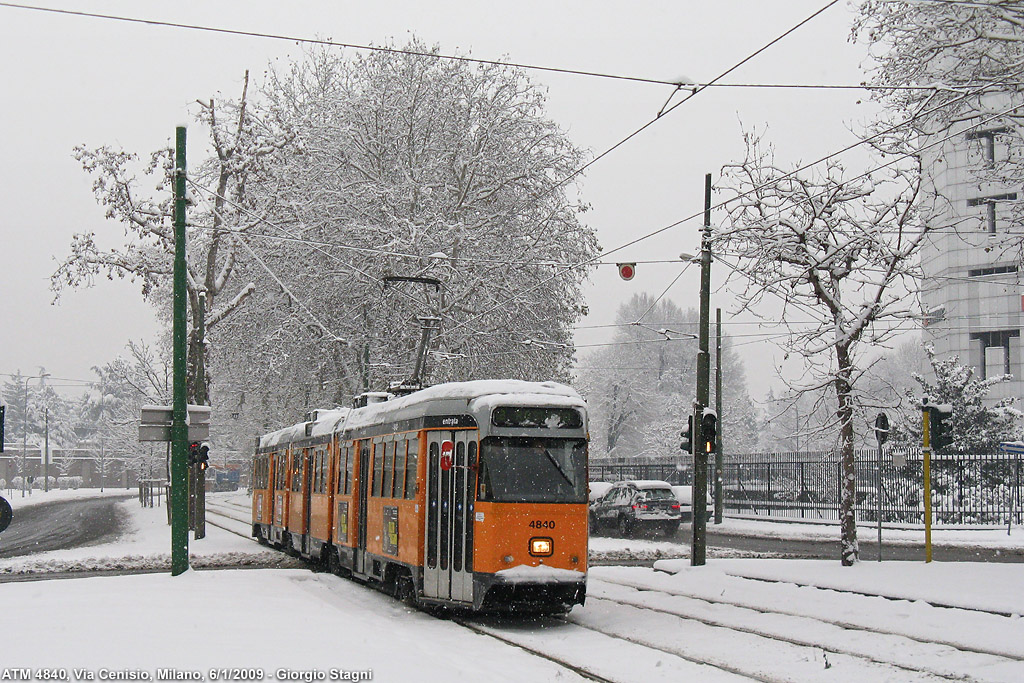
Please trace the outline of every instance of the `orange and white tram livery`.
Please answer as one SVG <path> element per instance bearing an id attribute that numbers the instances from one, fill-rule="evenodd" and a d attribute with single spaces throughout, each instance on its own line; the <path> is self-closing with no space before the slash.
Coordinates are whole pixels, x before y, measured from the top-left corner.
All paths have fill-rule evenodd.
<path id="1" fill-rule="evenodd" d="M 585 601 L 588 541 L 587 484 L 587 416 L 585 403 L 572 388 L 552 382 L 485 380 L 437 385 L 395 399 L 386 394 L 364 394 L 355 407 L 313 412 L 309 420 L 260 437 L 253 463 L 253 535 L 260 541 L 326 564 L 334 571 L 380 585 L 384 590 L 409 601 L 483 611 L 561 612 Z"/>

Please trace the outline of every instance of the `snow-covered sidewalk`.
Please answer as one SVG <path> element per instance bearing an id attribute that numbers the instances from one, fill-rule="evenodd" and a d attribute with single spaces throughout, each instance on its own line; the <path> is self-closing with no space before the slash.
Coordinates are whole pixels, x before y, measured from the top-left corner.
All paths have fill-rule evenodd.
<path id="1" fill-rule="evenodd" d="M 96 498 L 121 498 L 137 496 L 137 490 L 114 487 L 105 487 L 101 492 L 99 488 L 59 489 L 53 489 L 49 491 L 33 490 L 30 494 L 27 490 L 23 496 L 20 489 L 11 490 L 5 489 L 0 490 L 0 495 L 10 502 L 16 518 L 19 510 L 47 503 L 71 500 L 80 500 Z"/>
<path id="2" fill-rule="evenodd" d="M 724 576 L 821 588 L 912 601 L 923 601 L 933 604 L 1024 616 L 1024 593 L 1020 589 L 1024 576 L 1024 563 L 906 562 L 860 562 L 851 567 L 844 567 L 837 561 L 781 559 L 766 560 L 752 559 L 712 559 L 703 567 L 691 567 L 688 560 L 661 560 L 654 563 L 655 570 L 693 579 L 712 581 Z"/>
<path id="3" fill-rule="evenodd" d="M 130 528 L 125 535 L 109 543 L 41 553 L 26 556 L 0 560 L 0 574 L 28 574 L 126 569 L 163 569 L 170 566 L 170 528 L 167 523 L 167 507 L 142 507 L 137 499 L 130 498 L 119 504 L 128 515 Z M 210 566 L 247 565 L 295 567 L 304 565 L 285 554 L 259 545 L 253 539 L 242 537 L 208 523 L 206 537 L 198 541 L 189 536 L 189 550 L 194 566 Z M 249 501 L 244 493 L 211 494 L 208 500 L 214 503 L 224 501 Z M 0 534 L 0 545 L 4 538 Z"/>
<path id="4" fill-rule="evenodd" d="M 708 524 L 708 531 L 719 531 L 733 535 L 761 538 L 779 538 L 793 540 L 834 540 L 839 538 L 839 525 L 833 522 L 756 520 L 748 517 L 738 518 L 725 516 L 721 525 Z M 932 529 L 932 543 L 936 546 L 999 549 L 1024 549 L 1024 529 L 1020 526 L 1002 527 L 941 527 Z M 882 534 L 883 544 L 898 545 L 919 545 L 924 543 L 924 528 L 890 528 L 883 526 Z M 858 537 L 873 542 L 877 536 L 877 526 L 860 521 L 857 526 Z"/>

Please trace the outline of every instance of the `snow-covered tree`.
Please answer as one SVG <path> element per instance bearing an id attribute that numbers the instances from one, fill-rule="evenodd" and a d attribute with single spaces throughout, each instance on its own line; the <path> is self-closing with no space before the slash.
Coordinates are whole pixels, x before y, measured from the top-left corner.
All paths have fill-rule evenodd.
<path id="1" fill-rule="evenodd" d="M 953 411 L 947 421 L 951 443 L 943 452 L 969 454 L 998 454 L 1000 442 L 1017 440 L 1020 435 L 1020 411 L 1012 407 L 1017 397 L 1005 397 L 991 406 L 986 406 L 985 400 L 992 386 L 1012 380 L 1012 375 L 1001 375 L 983 379 L 974 376 L 975 368 L 962 365 L 956 356 L 939 360 L 931 344 L 925 344 L 924 349 L 933 371 L 934 379 L 915 373 L 917 389 L 906 391 L 907 402 L 893 426 L 892 441 L 895 446 L 920 447 L 922 440 L 921 400 L 927 397 L 932 404 L 951 404 Z"/>
<path id="2" fill-rule="evenodd" d="M 249 100 L 247 71 L 240 101 L 212 99 L 197 102 L 197 119 L 207 129 L 215 156 L 189 168 L 189 180 L 216 190 L 209 200 L 189 211 L 187 280 L 189 315 L 188 394 L 190 402 L 207 402 L 208 381 L 198 382 L 199 334 L 203 321 L 208 332 L 234 312 L 253 291 L 253 284 L 237 282 L 238 234 L 259 223 L 261 208 L 252 201 L 245 188 L 264 172 L 267 156 L 291 142 L 292 135 L 280 125 L 269 108 L 253 113 Z M 140 170 L 138 154 L 106 146 L 90 149 L 82 145 L 75 149 L 76 158 L 93 178 L 93 190 L 97 200 L 106 210 L 107 219 L 124 224 L 128 242 L 121 248 L 104 248 L 94 232 L 74 234 L 70 253 L 50 279 L 58 299 L 65 288 L 91 285 L 97 276 L 125 278 L 141 282 L 142 295 L 168 311 L 174 252 L 173 199 L 174 150 L 170 147 L 154 151 Z M 205 296 L 205 321 L 200 320 L 199 296 Z M 153 183 L 156 195 L 147 194 L 145 184 Z"/>
<path id="3" fill-rule="evenodd" d="M 789 356 L 804 361 L 805 373 L 789 382 L 791 390 L 816 392 L 830 386 L 836 401 L 834 424 L 839 433 L 843 485 L 841 501 L 842 564 L 853 564 L 858 557 L 854 505 L 855 492 L 854 465 L 856 414 L 860 407 L 874 407 L 875 401 L 856 390 L 866 368 L 864 346 L 883 343 L 895 333 L 893 323 L 915 317 L 915 279 L 918 274 L 917 254 L 930 228 L 926 217 L 920 214 L 921 178 L 914 159 L 851 180 L 835 160 L 820 172 L 789 172 L 776 164 L 771 149 L 763 147 L 756 135 L 746 134 L 747 152 L 744 160 L 724 167 L 727 223 L 715 236 L 714 252 L 739 261 L 730 278 L 737 283 L 740 308 L 758 314 L 766 300 L 772 304 L 772 317 L 785 321 L 797 316 L 807 322 L 788 324 L 788 335 L 779 343 Z M 782 304 L 782 315 L 777 313 L 777 302 Z"/>
<path id="4" fill-rule="evenodd" d="M 95 465 L 107 471 L 99 473 L 105 477 L 113 472 L 114 457 L 124 464 L 124 468 L 140 477 L 165 476 L 165 450 L 162 444 L 156 450 L 150 444 L 138 442 L 138 425 L 142 406 L 148 404 L 167 405 L 171 404 L 171 363 L 169 353 L 160 353 L 143 343 L 132 342 L 127 346 L 128 355 L 93 369 L 98 378 L 94 388 L 83 397 L 81 404 L 82 445 L 88 445 L 94 456 Z"/>
<path id="5" fill-rule="evenodd" d="M 869 45 L 874 61 L 870 85 L 880 86 L 873 96 L 905 119 L 905 143 L 914 145 L 917 134 L 938 135 L 965 121 L 984 121 L 973 141 L 979 163 L 974 171 L 979 181 L 1020 188 L 1024 181 L 1024 81 L 1020 77 L 1024 58 L 1024 6 L 1016 0 L 929 1 L 913 0 L 869 0 L 861 2 L 853 36 Z M 1024 208 L 1013 204 L 1014 220 L 1024 221 Z"/>
<path id="6" fill-rule="evenodd" d="M 616 456 L 679 455 L 679 435 L 696 395 L 695 363 L 697 343 L 698 312 L 693 309 L 685 311 L 669 300 L 657 300 L 643 292 L 620 306 L 616 319 L 619 329 L 610 345 L 588 355 L 582 360 L 578 373 L 580 384 L 590 406 L 592 452 Z M 758 422 L 756 410 L 748 395 L 743 365 L 726 335 L 723 340 L 723 448 L 726 454 L 751 451 L 757 443 Z"/>
<path id="7" fill-rule="evenodd" d="M 342 403 L 355 394 L 409 378 L 420 329 L 416 316 L 432 315 L 442 319 L 428 362 L 429 382 L 499 376 L 526 379 L 567 379 L 572 357 L 572 326 L 582 314 L 580 286 L 586 271 L 566 266 L 586 261 L 598 253 L 594 233 L 580 222 L 581 206 L 557 183 L 579 165 L 584 155 L 544 113 L 544 92 L 516 68 L 379 52 L 350 59 L 334 53 L 317 52 L 271 76 L 264 98 L 296 134 L 296 144 L 276 152 L 266 174 L 246 190 L 267 208 L 266 222 L 242 239 L 255 256 L 236 266 L 255 285 L 255 306 L 210 335 L 212 359 L 226 369 L 224 401 L 259 411 L 254 424 L 239 424 L 246 445 L 260 422 L 294 419 L 305 408 Z M 383 284 L 388 275 L 438 278 L 442 291 L 414 282 Z M 415 41 L 408 47 L 421 52 L 430 50 Z"/>
<path id="8" fill-rule="evenodd" d="M 789 451 L 796 452 L 823 451 L 833 448 L 836 443 L 834 412 L 835 400 L 829 386 L 817 391 L 787 391 L 780 396 L 776 396 L 774 390 L 770 390 L 764 401 L 765 418 L 758 447 L 767 451 Z"/>

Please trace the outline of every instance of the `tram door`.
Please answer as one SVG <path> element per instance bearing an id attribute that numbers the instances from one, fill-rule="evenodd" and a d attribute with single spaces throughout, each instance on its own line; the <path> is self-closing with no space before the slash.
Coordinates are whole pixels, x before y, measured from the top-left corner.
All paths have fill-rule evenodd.
<path id="1" fill-rule="evenodd" d="M 473 601 L 472 548 L 473 504 L 475 496 L 475 470 L 468 468 L 469 460 L 476 455 L 476 430 L 462 431 L 434 431 L 428 433 L 427 448 L 425 540 L 424 596 L 469 602 Z M 453 442 L 450 469 L 443 468 L 446 441 Z"/>
<path id="2" fill-rule="evenodd" d="M 357 448 L 359 456 L 357 465 L 358 469 L 358 478 L 356 483 L 358 490 L 357 540 L 354 552 L 354 571 L 360 574 L 366 574 L 366 564 L 365 560 L 367 535 L 367 518 L 368 498 L 370 491 L 369 483 L 370 475 L 370 440 L 359 441 Z"/>
<path id="3" fill-rule="evenodd" d="M 303 526 L 304 534 L 303 551 L 309 554 L 311 547 L 311 523 L 312 501 L 311 494 L 313 454 L 313 449 L 305 448 L 303 452 L 304 469 L 303 474 L 302 489 L 303 511 Z"/>

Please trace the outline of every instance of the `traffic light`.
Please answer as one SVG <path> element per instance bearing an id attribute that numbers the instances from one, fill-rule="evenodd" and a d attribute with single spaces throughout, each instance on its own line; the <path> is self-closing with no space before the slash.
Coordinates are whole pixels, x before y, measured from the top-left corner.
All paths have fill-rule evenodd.
<path id="1" fill-rule="evenodd" d="M 701 424 L 701 435 L 704 446 L 704 452 L 709 453 L 715 452 L 717 440 L 717 414 L 710 410 L 706 409 L 702 417 Z"/>
<path id="2" fill-rule="evenodd" d="M 693 453 L 693 415 L 688 415 L 688 423 L 685 429 L 679 433 L 682 438 L 682 441 L 680 447 L 683 452 L 689 453 Z"/>
<path id="3" fill-rule="evenodd" d="M 209 453 L 210 447 L 207 442 L 190 442 L 189 447 L 188 463 L 190 466 L 197 465 L 200 471 L 205 471 L 209 465 Z"/>
<path id="4" fill-rule="evenodd" d="M 197 463 L 200 471 L 205 471 L 209 466 L 209 453 L 210 447 L 207 442 L 203 442 L 199 445 L 197 459 Z"/>
<path id="5" fill-rule="evenodd" d="M 951 445 L 953 440 L 949 424 L 948 422 L 952 414 L 952 407 L 946 404 L 928 406 L 930 417 L 930 436 L 931 448 L 933 452 L 947 448 Z"/>

